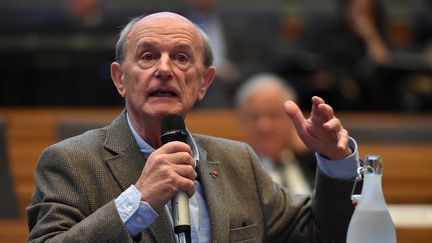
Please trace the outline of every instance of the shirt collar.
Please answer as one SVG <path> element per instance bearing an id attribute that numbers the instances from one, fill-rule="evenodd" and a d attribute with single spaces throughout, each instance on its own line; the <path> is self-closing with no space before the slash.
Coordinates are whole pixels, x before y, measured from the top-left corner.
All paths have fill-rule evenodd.
<path id="1" fill-rule="evenodd" d="M 131 122 L 128 113 L 126 113 L 127 120 L 128 124 L 129 127 L 132 132 L 132 134 L 138 145 L 140 150 L 144 155 L 146 159 L 148 158 L 151 153 L 155 151 L 156 150 L 152 147 L 141 138 L 136 131 Z M 186 129 L 187 137 L 187 144 L 191 147 L 192 151 L 192 154 L 196 164 L 197 166 L 199 159 L 199 154 L 197 146 L 190 132 Z"/>

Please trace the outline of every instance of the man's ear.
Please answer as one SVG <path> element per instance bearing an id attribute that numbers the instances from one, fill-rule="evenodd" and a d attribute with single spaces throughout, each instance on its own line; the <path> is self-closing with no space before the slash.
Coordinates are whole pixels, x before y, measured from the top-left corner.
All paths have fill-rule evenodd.
<path id="1" fill-rule="evenodd" d="M 214 79 L 216 74 L 216 70 L 214 66 L 211 66 L 205 70 L 203 77 L 203 81 L 200 88 L 198 98 L 198 100 L 202 100 L 204 97 L 206 93 L 206 92 L 212 83 Z"/>
<path id="2" fill-rule="evenodd" d="M 117 62 L 113 62 L 111 65 L 111 77 L 116 87 L 119 94 L 123 97 L 125 97 L 126 94 L 125 87 L 123 80 L 123 74 L 121 64 L 120 64 Z"/>

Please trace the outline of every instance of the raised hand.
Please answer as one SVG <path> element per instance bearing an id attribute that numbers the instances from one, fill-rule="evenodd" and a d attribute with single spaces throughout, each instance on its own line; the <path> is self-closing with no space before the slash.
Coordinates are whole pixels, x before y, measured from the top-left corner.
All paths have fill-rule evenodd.
<path id="1" fill-rule="evenodd" d="M 297 105 L 292 101 L 287 101 L 284 105 L 286 111 L 292 120 L 300 137 L 309 149 L 333 160 L 340 160 L 351 154 L 352 152 L 348 145 L 348 132 L 343 127 L 339 119 L 335 117 L 332 107 L 325 103 L 322 98 L 315 96 L 312 99 L 312 109 L 309 119 L 305 118 Z"/>

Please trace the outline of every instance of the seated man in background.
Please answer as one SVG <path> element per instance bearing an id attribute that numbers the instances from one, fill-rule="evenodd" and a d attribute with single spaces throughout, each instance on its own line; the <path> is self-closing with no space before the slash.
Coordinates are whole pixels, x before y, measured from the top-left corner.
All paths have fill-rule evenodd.
<path id="1" fill-rule="evenodd" d="M 296 101 L 296 95 L 294 90 L 288 85 L 286 81 L 275 75 L 270 73 L 262 73 L 254 76 L 245 81 L 236 93 L 236 105 L 241 121 L 244 126 L 248 141 L 255 150 L 260 158 L 264 168 L 268 171 L 274 181 L 290 189 L 295 193 L 310 193 L 314 185 L 314 180 L 316 169 L 316 163 L 312 154 L 303 143 L 297 134 L 294 126 L 289 117 L 284 110 L 283 103 L 288 100 Z"/>
<path id="2" fill-rule="evenodd" d="M 348 225 L 353 211 L 350 196 L 357 168 L 357 147 L 331 109 L 320 97 L 312 97 L 312 109 L 310 118 L 305 119 L 298 106 L 292 101 L 285 102 L 285 110 L 291 117 L 300 136 L 309 149 L 316 152 L 319 167 L 314 196 L 304 195 L 295 195 L 276 184 L 263 169 L 257 156 L 247 144 L 229 140 L 186 132 L 187 143 L 176 141 L 163 144 L 161 138 L 161 118 L 168 114 L 178 114 L 184 118 L 198 100 L 203 99 L 214 78 L 216 70 L 212 65 L 213 57 L 209 42 L 204 32 L 187 19 L 177 14 L 164 12 L 135 18 L 123 29 L 116 46 L 116 61 L 111 64 L 111 75 L 118 92 L 125 100 L 125 110 L 109 125 L 62 141 L 47 148 L 41 155 L 35 173 L 36 187 L 31 204 L 27 209 L 29 230 L 29 242 L 153 242 L 176 243 L 172 222 L 170 201 L 177 192 L 186 192 L 189 197 L 191 236 L 193 242 L 345 242 Z"/>

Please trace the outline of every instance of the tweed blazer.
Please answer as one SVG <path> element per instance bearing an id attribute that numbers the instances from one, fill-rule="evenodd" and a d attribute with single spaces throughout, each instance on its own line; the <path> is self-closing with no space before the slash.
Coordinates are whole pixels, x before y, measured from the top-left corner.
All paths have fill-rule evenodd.
<path id="1" fill-rule="evenodd" d="M 135 238 L 130 237 L 124 226 L 115 206 L 114 199 L 137 180 L 145 164 L 145 160 L 127 124 L 126 113 L 124 110 L 109 126 L 91 131 L 50 146 L 41 154 L 35 173 L 36 188 L 31 203 L 27 209 L 29 230 L 29 242 L 147 242 L 175 243 L 173 230 L 167 214 L 164 208 L 156 210 L 159 215 L 155 221 Z M 199 149 L 199 163 L 197 170 L 203 188 L 209 211 L 212 242 L 345 242 L 346 232 L 353 208 L 349 199 L 353 182 L 332 179 L 325 176 L 318 171 L 315 190 L 312 196 L 295 195 L 277 185 L 262 168 L 257 156 L 250 147 L 244 143 L 202 135 L 193 135 Z"/>

